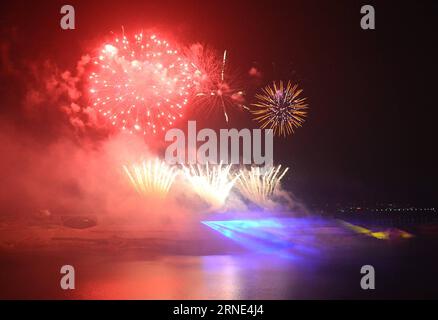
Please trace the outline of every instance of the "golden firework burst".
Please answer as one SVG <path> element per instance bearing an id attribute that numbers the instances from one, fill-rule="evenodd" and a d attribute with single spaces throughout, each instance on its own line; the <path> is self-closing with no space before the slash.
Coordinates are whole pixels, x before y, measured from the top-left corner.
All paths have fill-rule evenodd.
<path id="1" fill-rule="evenodd" d="M 183 170 L 187 179 L 191 184 L 195 192 L 205 201 L 209 204 L 212 210 L 220 209 L 224 205 L 237 178 L 238 177 L 231 177 L 230 170 L 232 166 L 231 164 L 225 166 L 221 163 L 217 165 L 212 165 L 207 163 L 206 165 L 201 165 L 197 164 L 196 166 L 190 165 L 189 167 L 183 166 Z"/>
<path id="2" fill-rule="evenodd" d="M 129 166 L 123 164 L 123 168 L 131 184 L 138 193 L 144 196 L 148 196 L 151 195 L 164 198 L 167 194 L 174 181 L 178 171 L 173 167 L 169 167 L 165 162 L 158 159 L 154 160 L 146 160 L 141 163 L 136 163 Z"/>
<path id="3" fill-rule="evenodd" d="M 285 87 L 282 80 L 278 84 L 275 82 L 271 85 L 266 86 L 261 90 L 262 92 L 255 95 L 257 102 L 251 105 L 257 108 L 250 111 L 255 115 L 254 119 L 260 123 L 262 129 L 268 128 L 273 129 L 274 135 L 284 136 L 284 137 L 293 133 L 295 128 L 297 128 L 301 126 L 307 113 L 308 106 L 305 102 L 307 98 L 299 97 L 303 90 L 298 88 L 298 85 L 293 85 L 289 80 Z"/>
<path id="4" fill-rule="evenodd" d="M 280 166 L 267 168 L 253 167 L 250 170 L 246 169 L 241 169 L 237 181 L 237 187 L 241 194 L 254 203 L 262 207 L 269 207 L 271 198 L 278 186 L 281 180 L 286 174 L 288 172 L 289 168 L 282 169 L 281 164 Z"/>

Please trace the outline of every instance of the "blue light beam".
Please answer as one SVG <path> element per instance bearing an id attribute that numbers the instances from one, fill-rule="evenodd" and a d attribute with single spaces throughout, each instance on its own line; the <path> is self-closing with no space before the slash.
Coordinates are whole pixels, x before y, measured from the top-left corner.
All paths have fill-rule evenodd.
<path id="1" fill-rule="evenodd" d="M 227 221 L 202 221 L 203 224 L 222 234 L 224 236 L 238 243 L 242 246 L 252 251 L 263 253 L 273 253 L 290 258 L 295 258 L 301 255 L 317 254 L 319 251 L 316 246 L 315 229 L 328 226 L 326 222 L 320 219 L 298 218 L 269 218 L 267 219 L 229 220 Z"/>

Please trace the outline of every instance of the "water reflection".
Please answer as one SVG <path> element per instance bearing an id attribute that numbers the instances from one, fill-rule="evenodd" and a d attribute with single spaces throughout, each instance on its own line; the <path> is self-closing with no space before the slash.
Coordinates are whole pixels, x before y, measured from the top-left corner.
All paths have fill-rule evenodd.
<path id="1" fill-rule="evenodd" d="M 293 277 L 293 266 L 290 262 L 280 258 L 273 259 L 270 255 L 242 254 L 244 255 L 180 256 L 171 256 L 151 261 L 141 261 L 117 263 L 112 263 L 108 266 L 98 265 L 83 272 L 78 280 L 77 298 L 88 299 L 238 299 L 257 298 L 261 296 L 269 298 L 283 298 L 291 283 L 286 279 Z"/>
<path id="2" fill-rule="evenodd" d="M 270 218 L 268 219 L 216 221 L 203 221 L 205 225 L 220 233 L 224 237 L 222 242 L 231 241 L 245 248 L 246 252 L 238 254 L 227 254 L 226 250 L 216 255 L 192 256 L 183 255 L 161 256 L 154 260 L 114 263 L 109 267 L 100 266 L 96 268 L 100 272 L 90 273 L 81 294 L 81 298 L 102 298 L 106 299 L 119 298 L 160 299 L 246 299 L 259 298 L 280 299 L 291 295 L 290 289 L 299 286 L 301 277 L 312 277 L 312 270 L 323 257 L 325 240 L 320 237 L 345 235 L 346 231 L 342 230 L 331 221 L 320 219 Z"/>
<path id="3" fill-rule="evenodd" d="M 197 231 L 197 241 L 169 241 L 152 253 L 145 245 L 130 251 L 111 251 L 97 255 L 69 255 L 65 252 L 56 255 L 42 254 L 37 259 L 30 255 L 5 257 L 1 267 L 3 276 L 0 280 L 2 287 L 10 288 L 6 297 L 105 299 L 238 299 L 353 298 L 405 297 L 417 292 L 424 292 L 424 284 L 430 282 L 438 267 L 434 254 L 438 243 L 429 239 L 418 237 L 404 241 L 381 240 L 356 231 L 335 220 L 309 218 L 291 219 L 272 219 L 257 220 L 207 221 Z M 365 264 L 371 264 L 383 275 L 379 279 L 379 289 L 371 294 L 359 289 L 360 267 Z M 76 267 L 76 290 L 69 291 L 59 290 L 59 266 L 68 262 Z M 424 296 L 435 296 L 437 286 L 430 286 Z M 32 265 L 31 273 L 25 266 Z M 229 244 L 240 246 L 238 250 Z M 28 287 L 31 280 L 34 286 Z M 410 278 L 415 273 L 416 277 Z"/>

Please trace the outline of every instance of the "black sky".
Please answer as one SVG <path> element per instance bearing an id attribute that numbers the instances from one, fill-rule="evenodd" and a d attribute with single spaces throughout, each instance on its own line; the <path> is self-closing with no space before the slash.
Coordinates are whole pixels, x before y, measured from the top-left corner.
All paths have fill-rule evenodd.
<path id="1" fill-rule="evenodd" d="M 339 1 L 316 0 L 275 2 L 265 1 L 129 1 L 69 1 L 76 9 L 76 31 L 64 31 L 59 28 L 60 8 L 66 1 L 17 1 L 2 2 L 0 14 L 2 44 L 8 43 L 14 60 L 51 59 L 64 68 L 71 68 L 82 54 L 88 52 L 96 39 L 107 36 L 110 31 L 118 31 L 121 25 L 128 30 L 155 28 L 171 34 L 187 43 L 202 42 L 221 50 L 228 49 L 230 61 L 245 72 L 252 66 L 256 66 L 264 73 L 262 84 L 281 79 L 298 81 L 310 103 L 310 113 L 306 124 L 289 139 L 275 140 L 275 159 L 292 167 L 292 174 L 287 182 L 294 193 L 309 202 L 379 201 L 428 204 L 436 202 L 436 117 L 436 54 L 438 6 L 436 1 Z M 371 3 L 376 8 L 376 31 L 365 31 L 360 28 L 360 6 Z M 22 94 L 20 88 L 6 87 L 7 79 L 2 75 L 2 97 Z M 3 118 L 14 112 L 8 104 L 2 111 Z"/>

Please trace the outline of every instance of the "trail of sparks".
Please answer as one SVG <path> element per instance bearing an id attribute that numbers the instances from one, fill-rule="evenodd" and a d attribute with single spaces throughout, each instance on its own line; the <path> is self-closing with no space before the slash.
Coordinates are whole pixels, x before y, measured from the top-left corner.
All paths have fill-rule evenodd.
<path id="1" fill-rule="evenodd" d="M 225 67 L 226 63 L 227 51 L 225 50 L 223 55 L 223 59 L 221 73 L 221 80 L 224 81 Z"/>
<path id="2" fill-rule="evenodd" d="M 129 166 L 123 164 L 123 168 L 131 184 L 137 192 L 141 195 L 147 196 L 152 195 L 161 198 L 165 197 L 173 183 L 177 174 L 177 170 L 173 167 L 169 167 L 165 162 L 156 159 L 154 160 L 148 160 L 138 164 L 133 164 Z"/>
<path id="3" fill-rule="evenodd" d="M 194 97 L 198 98 L 194 101 L 203 106 L 210 112 L 215 109 L 221 109 L 227 124 L 229 121 L 228 108 L 237 107 L 248 110 L 248 108 L 244 103 L 245 99 L 243 90 L 236 87 L 233 83 L 233 79 L 226 79 L 227 53 L 226 49 L 223 54 L 221 65 L 222 66 L 218 67 L 219 63 L 217 58 L 212 58 L 212 54 L 208 52 L 202 52 L 197 58 L 200 63 L 200 72 L 206 76 L 200 84 L 198 92 Z M 203 63 L 204 61 L 208 61 L 208 63 Z"/>
<path id="4" fill-rule="evenodd" d="M 288 172 L 289 168 L 282 169 L 281 165 L 267 169 L 263 169 L 259 167 L 252 167 L 250 170 L 246 169 L 240 170 L 236 185 L 241 194 L 249 200 L 261 207 L 266 208 L 270 206 L 270 200 L 281 180 L 286 174 Z"/>
<path id="5" fill-rule="evenodd" d="M 258 109 L 250 111 L 255 115 L 254 119 L 260 123 L 262 129 L 267 128 L 273 129 L 275 135 L 279 135 L 286 136 L 294 133 L 294 129 L 300 127 L 304 121 L 306 114 L 307 104 L 305 104 L 306 98 L 299 97 L 303 90 L 294 85 L 289 80 L 285 87 L 281 80 L 278 86 L 275 81 L 271 87 L 269 85 L 262 89 L 262 93 L 256 94 L 257 103 L 251 104 Z"/>
<path id="6" fill-rule="evenodd" d="M 208 162 L 205 166 L 197 165 L 196 166 L 190 165 L 189 167 L 183 166 L 183 168 L 186 177 L 192 186 L 194 191 L 204 200 L 209 204 L 212 210 L 220 209 L 224 204 L 229 195 L 232 188 L 237 178 L 237 177 L 232 178 L 230 175 L 230 170 L 232 165 L 223 166 L 221 162 L 219 165 L 209 165 Z"/>

